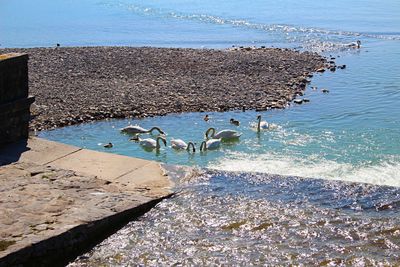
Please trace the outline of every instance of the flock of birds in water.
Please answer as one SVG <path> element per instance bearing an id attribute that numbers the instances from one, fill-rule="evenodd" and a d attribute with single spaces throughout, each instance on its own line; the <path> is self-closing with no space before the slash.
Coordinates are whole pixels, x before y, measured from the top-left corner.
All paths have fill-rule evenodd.
<path id="1" fill-rule="evenodd" d="M 140 145 L 144 148 L 150 150 L 154 149 L 159 150 L 161 146 L 160 141 L 167 147 L 166 134 L 158 127 L 152 127 L 151 129 L 147 130 L 138 125 L 130 125 L 121 129 L 121 132 L 132 135 L 131 141 L 139 142 Z M 210 127 L 205 133 L 205 140 L 201 142 L 200 151 L 218 149 L 223 141 L 237 139 L 243 134 L 234 130 L 226 129 L 216 132 L 216 128 Z M 187 143 L 181 139 L 171 139 L 170 141 L 172 149 L 181 150 L 185 150 L 195 152 L 196 150 L 195 143 L 191 142 Z M 257 132 L 268 129 L 272 126 L 267 121 L 261 121 L 261 115 L 257 115 L 258 124 L 257 122 Z M 151 133 L 156 130 L 159 132 L 159 136 L 155 139 L 149 138 L 141 139 L 139 134 Z M 346 46 L 359 49 L 361 46 L 361 41 L 358 40 L 346 45 Z M 231 117 L 230 123 L 236 126 L 239 126 L 240 122 L 232 118 Z M 103 146 L 106 148 L 112 148 L 113 144 L 111 142 Z M 210 117 L 207 115 L 202 119 L 205 121 L 209 121 Z M 330 91 L 324 88 L 322 93 L 327 93 Z M 345 68 L 345 64 L 343 66 L 339 68 Z M 61 45 L 57 44 L 57 48 Z"/>
<path id="2" fill-rule="evenodd" d="M 161 141 L 167 147 L 167 141 L 165 132 L 159 127 L 153 127 L 150 129 L 145 129 L 138 125 L 130 125 L 120 129 L 121 133 L 132 135 L 131 140 L 139 143 L 139 145 L 148 150 L 152 150 L 154 149 L 159 150 L 161 147 Z M 215 128 L 211 127 L 205 133 L 205 140 L 200 143 L 200 151 L 212 150 L 220 148 L 221 142 L 232 140 L 239 139 L 242 133 L 229 129 L 225 129 L 217 132 Z M 170 142 L 172 148 L 178 150 L 186 150 L 189 152 L 195 152 L 196 148 L 195 143 L 191 142 L 187 143 L 181 139 L 171 139 Z M 255 127 L 258 132 L 272 128 L 272 125 L 266 121 L 262 121 L 261 115 L 257 115 L 257 123 Z M 156 139 L 150 138 L 145 138 L 143 139 L 139 136 L 142 134 L 153 133 L 153 131 L 158 131 L 159 135 Z M 230 121 L 231 125 L 239 126 L 240 122 L 232 118 Z M 109 143 L 103 146 L 106 148 L 113 148 L 113 143 Z M 207 115 L 202 119 L 207 122 L 211 118 Z"/>

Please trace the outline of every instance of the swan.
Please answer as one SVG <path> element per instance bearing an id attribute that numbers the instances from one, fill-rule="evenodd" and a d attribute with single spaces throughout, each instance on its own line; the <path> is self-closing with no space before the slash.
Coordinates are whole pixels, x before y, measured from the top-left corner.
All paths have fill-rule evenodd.
<path id="1" fill-rule="evenodd" d="M 195 152 L 195 147 L 193 142 L 189 142 L 187 143 L 180 139 L 173 139 L 169 142 L 171 142 L 171 147 L 175 149 L 181 150 L 185 150 L 190 151 L 190 147 L 192 147 L 192 151 Z"/>
<path id="2" fill-rule="evenodd" d="M 165 134 L 164 133 L 159 127 L 153 127 L 149 130 L 145 129 L 138 125 L 130 125 L 121 129 L 122 134 L 123 133 L 132 134 L 152 133 L 155 129 L 156 130 L 161 134 Z"/>
<path id="3" fill-rule="evenodd" d="M 215 134 L 215 128 L 210 128 L 206 131 L 205 135 L 207 139 L 209 139 L 209 135 L 211 131 L 211 138 L 216 139 L 229 139 L 238 138 L 243 134 L 233 130 L 222 130 Z"/>
<path id="4" fill-rule="evenodd" d="M 219 148 L 221 143 L 221 138 L 217 139 L 212 139 L 205 141 L 202 142 L 200 146 L 200 151 L 210 150 Z"/>
<path id="5" fill-rule="evenodd" d="M 257 118 L 258 122 L 257 126 L 257 130 L 259 133 L 262 128 L 264 130 L 269 128 L 269 123 L 266 121 L 261 121 L 261 115 L 258 115 Z"/>
<path id="6" fill-rule="evenodd" d="M 240 122 L 239 121 L 232 118 L 230 119 L 230 123 L 234 125 L 239 126 Z"/>
<path id="7" fill-rule="evenodd" d="M 166 147 L 166 139 L 164 137 L 160 137 L 160 136 L 155 140 L 151 138 L 141 139 L 139 137 L 139 143 L 142 147 L 147 148 L 153 149 L 156 148 L 157 150 L 160 149 L 160 139 L 164 144 Z"/>

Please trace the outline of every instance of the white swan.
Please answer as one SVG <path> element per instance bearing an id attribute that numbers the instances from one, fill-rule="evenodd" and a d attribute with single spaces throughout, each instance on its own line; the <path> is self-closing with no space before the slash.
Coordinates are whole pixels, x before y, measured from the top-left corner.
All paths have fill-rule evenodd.
<path id="1" fill-rule="evenodd" d="M 187 143 L 180 139 L 173 139 L 169 142 L 171 142 L 171 147 L 175 149 L 181 150 L 185 150 L 190 151 L 190 147 L 192 147 L 192 151 L 195 152 L 195 148 L 194 143 L 190 142 Z"/>
<path id="2" fill-rule="evenodd" d="M 258 122 L 257 127 L 257 131 L 260 132 L 262 128 L 264 131 L 265 129 L 269 129 L 269 123 L 266 121 L 261 121 L 261 115 L 258 115 L 257 118 Z"/>
<path id="3" fill-rule="evenodd" d="M 138 125 L 130 125 L 121 129 L 121 132 L 129 134 L 136 134 L 151 133 L 155 130 L 157 130 L 160 134 L 164 134 L 164 132 L 158 127 L 153 127 L 149 130 L 145 129 Z"/>
<path id="4" fill-rule="evenodd" d="M 156 140 L 155 140 L 151 138 L 141 139 L 139 137 L 139 144 L 145 148 L 153 149 L 156 148 L 157 150 L 160 149 L 160 141 L 159 143 L 160 139 L 164 144 L 166 147 L 166 139 L 163 137 L 158 136 Z"/>
<path id="5" fill-rule="evenodd" d="M 219 148 L 221 143 L 221 138 L 217 139 L 212 139 L 205 141 L 202 142 L 200 146 L 200 151 L 210 150 Z"/>
<path id="6" fill-rule="evenodd" d="M 243 134 L 233 130 L 222 130 L 215 134 L 215 128 L 210 128 L 206 131 L 205 135 L 208 140 L 210 132 L 212 132 L 210 136 L 211 138 L 216 139 L 223 139 L 221 140 L 228 139 L 238 138 Z"/>

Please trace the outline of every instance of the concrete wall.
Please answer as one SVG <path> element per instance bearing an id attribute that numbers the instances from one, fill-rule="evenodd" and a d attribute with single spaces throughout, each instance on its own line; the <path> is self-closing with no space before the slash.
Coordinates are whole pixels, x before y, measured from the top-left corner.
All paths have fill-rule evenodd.
<path id="1" fill-rule="evenodd" d="M 34 97 L 28 97 L 28 54 L 10 54 L 0 55 L 0 147 L 5 144 L 14 142 L 21 139 L 25 139 L 28 138 L 30 114 L 30 106 L 34 101 Z"/>

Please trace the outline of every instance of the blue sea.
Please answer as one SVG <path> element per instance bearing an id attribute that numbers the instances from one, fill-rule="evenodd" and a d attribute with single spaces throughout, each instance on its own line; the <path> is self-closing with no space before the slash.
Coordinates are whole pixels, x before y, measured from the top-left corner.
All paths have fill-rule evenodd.
<path id="1" fill-rule="evenodd" d="M 0 47 L 49 47 L 58 43 L 64 46 L 138 46 L 181 47 L 227 49 L 233 46 L 250 46 L 285 47 L 318 53 L 346 65 L 346 69 L 314 75 L 304 95 L 311 101 L 301 105 L 293 104 L 284 110 L 209 113 L 210 121 L 203 122 L 204 113 L 175 114 L 138 120 L 113 120 L 68 127 L 41 133 L 41 137 L 97 150 L 155 160 L 168 164 L 194 166 L 201 169 L 201 175 L 194 180 L 176 181 L 180 192 L 173 198 L 162 202 L 137 221 L 132 222 L 77 261 L 72 266 L 185 265 L 349 265 L 364 266 L 384 264 L 394 265 L 400 262 L 400 97 L 400 1 L 393 0 L 315 1 L 306 0 L 294 1 L 150 1 L 71 0 L 67 1 L 10 1 L 0 0 Z M 118 130 L 129 124 L 138 124 L 146 128 L 156 125 L 162 127 L 168 137 L 201 143 L 206 128 L 233 129 L 243 133 L 238 142 L 224 143 L 220 150 L 191 154 L 173 151 L 169 146 L 157 152 L 147 152 Z M 257 134 L 252 127 L 258 114 L 274 125 L 274 129 Z M 361 40 L 361 49 L 349 48 L 348 44 Z M 230 117 L 240 120 L 240 127 L 229 124 Z M 103 149 L 103 143 L 113 142 L 113 149 Z M 322 93 L 321 88 L 328 88 L 329 94 Z"/>

